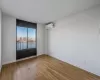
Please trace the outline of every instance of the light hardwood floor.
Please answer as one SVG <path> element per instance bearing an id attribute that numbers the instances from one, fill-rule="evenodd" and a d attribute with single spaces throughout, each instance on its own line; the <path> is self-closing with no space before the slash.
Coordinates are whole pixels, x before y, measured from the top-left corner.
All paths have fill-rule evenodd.
<path id="1" fill-rule="evenodd" d="M 4 65 L 1 72 L 0 76 L 0 80 L 100 80 L 100 77 L 85 71 L 71 65 L 63 62 L 52 57 L 44 55 L 41 56 L 25 60 L 10 64 Z"/>

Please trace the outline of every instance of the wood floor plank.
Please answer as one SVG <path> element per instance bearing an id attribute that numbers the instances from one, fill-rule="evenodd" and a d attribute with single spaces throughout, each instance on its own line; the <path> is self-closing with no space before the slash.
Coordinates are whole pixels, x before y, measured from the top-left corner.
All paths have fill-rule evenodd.
<path id="1" fill-rule="evenodd" d="M 76 67 L 69 64 L 56 59 L 52 57 L 45 55 L 41 55 L 43 56 L 40 56 L 33 58 L 17 62 L 5 65 L 4 65 L 0 74 L 0 80 L 100 80 L 100 77 L 85 71 L 81 69 Z"/>

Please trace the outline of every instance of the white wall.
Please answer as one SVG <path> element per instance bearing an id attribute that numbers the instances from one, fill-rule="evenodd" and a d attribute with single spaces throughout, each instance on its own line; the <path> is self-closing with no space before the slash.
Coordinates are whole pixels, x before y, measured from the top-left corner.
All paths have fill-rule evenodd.
<path id="1" fill-rule="evenodd" d="M 80 13 L 72 15 L 61 20 L 57 21 L 55 25 L 56 25 L 54 29 L 50 30 L 49 29 L 48 37 L 48 41 L 49 55 L 50 55 L 59 59 L 63 61 L 67 62 L 71 64 L 79 67 L 93 73 L 99 75 L 100 77 L 100 6 L 98 6 L 94 8 L 86 11 L 84 11 Z"/>
<path id="2" fill-rule="evenodd" d="M 2 24 L 3 24 L 2 33 L 2 53 L 3 51 L 2 56 L 2 63 L 5 64 L 13 62 L 17 61 L 16 60 L 16 18 L 13 17 L 8 15 L 9 14 L 5 14 L 3 13 L 2 19 L 3 17 L 2 21 L 3 19 Z M 40 24 L 37 24 L 37 55 L 44 54 L 44 25 Z"/>
<path id="3" fill-rule="evenodd" d="M 2 66 L 1 63 L 1 9 L 0 11 L 0 71 Z"/>
<path id="4" fill-rule="evenodd" d="M 45 38 L 45 34 L 44 36 L 45 32 L 45 25 L 41 24 L 37 24 L 37 55 L 45 54 L 44 50 L 45 48 L 45 40 L 44 42 Z"/>
<path id="5" fill-rule="evenodd" d="M 44 53 L 47 54 L 48 54 L 48 30 L 46 29 L 46 25 L 45 27 L 45 31 L 44 29 L 45 36 L 44 34 L 45 37 L 44 42 L 45 46 L 44 47 Z"/>
<path id="6" fill-rule="evenodd" d="M 15 62 L 16 60 L 16 18 L 15 18 L 3 13 L 2 20 L 2 27 L 3 25 L 2 30 L 2 63 L 4 64 L 12 62 Z"/>

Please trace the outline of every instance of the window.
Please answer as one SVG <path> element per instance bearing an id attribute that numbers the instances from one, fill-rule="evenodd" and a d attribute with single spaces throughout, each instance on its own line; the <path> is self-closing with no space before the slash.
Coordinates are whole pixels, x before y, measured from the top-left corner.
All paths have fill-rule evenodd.
<path id="1" fill-rule="evenodd" d="M 17 26 L 17 50 L 20 50 L 27 49 L 27 28 L 25 27 L 21 27 Z"/>
<path id="2" fill-rule="evenodd" d="M 36 28 L 35 28 L 31 26 L 30 28 L 30 25 L 25 25 L 25 26 L 21 24 L 22 25 L 17 25 L 17 50 L 22 50 L 29 49 L 36 48 Z"/>
<path id="3" fill-rule="evenodd" d="M 20 20 L 16 20 L 16 24 L 17 22 L 16 27 L 16 34 L 17 32 L 16 37 L 17 35 L 16 42 L 16 59 L 20 59 L 23 58 L 37 55 L 37 48 L 36 44 L 37 46 L 36 42 L 37 28 L 37 24 L 36 23 L 32 23 L 25 21 Z"/>
<path id="4" fill-rule="evenodd" d="M 36 48 L 36 29 L 32 28 L 28 28 L 28 49 L 32 48 Z"/>

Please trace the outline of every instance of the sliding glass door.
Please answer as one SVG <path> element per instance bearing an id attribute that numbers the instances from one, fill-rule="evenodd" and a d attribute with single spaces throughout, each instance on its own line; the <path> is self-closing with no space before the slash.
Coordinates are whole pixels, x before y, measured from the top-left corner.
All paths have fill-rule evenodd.
<path id="1" fill-rule="evenodd" d="M 37 32 L 36 24 L 30 23 L 25 21 L 17 20 L 17 27 L 16 25 L 17 29 L 17 34 L 16 49 L 16 59 L 18 59 L 31 56 L 36 55 L 36 30 Z"/>

